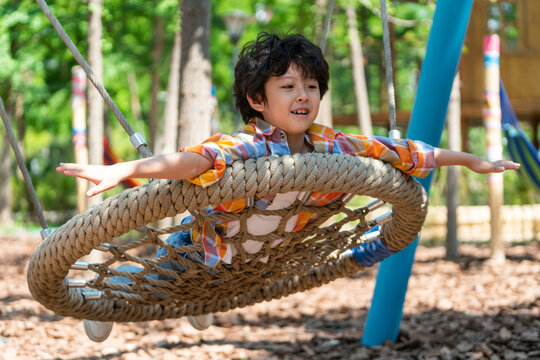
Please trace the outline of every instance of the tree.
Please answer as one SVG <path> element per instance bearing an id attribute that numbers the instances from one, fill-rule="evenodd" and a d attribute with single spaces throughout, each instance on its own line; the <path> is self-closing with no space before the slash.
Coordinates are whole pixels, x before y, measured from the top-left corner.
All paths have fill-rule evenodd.
<path id="1" fill-rule="evenodd" d="M 180 96 L 179 117 L 179 147 L 199 143 L 210 136 L 211 112 L 211 66 L 209 52 L 210 18 L 210 0 L 184 0 L 181 4 L 182 20 L 181 43 Z"/>
<path id="2" fill-rule="evenodd" d="M 363 61 L 364 57 L 363 54 L 361 41 L 357 26 L 357 21 L 356 10 L 353 6 L 349 6 L 346 8 L 346 12 L 348 23 L 348 30 L 351 54 L 351 59 L 355 91 L 357 122 L 360 128 L 360 132 L 365 135 L 372 135 L 372 130 L 370 108 L 368 98 Z"/>
<path id="3" fill-rule="evenodd" d="M 446 257 L 450 259 L 455 259 L 459 257 L 458 221 L 457 214 L 457 210 L 459 203 L 459 182 L 460 168 L 457 166 L 450 166 L 447 170 L 447 226 L 446 249 Z M 452 88 L 447 115 L 448 145 L 449 150 L 457 151 L 461 151 L 461 106 L 460 85 L 459 74 L 456 74 Z"/>
<path id="4" fill-rule="evenodd" d="M 316 122 L 323 125 L 331 127 L 333 126 L 332 113 L 332 87 L 330 82 L 329 82 L 327 91 L 320 104 L 319 111 Z M 328 36 L 330 31 L 330 25 L 328 29 L 325 28 L 326 24 L 323 26 L 318 25 L 317 28 L 322 30 L 316 34 L 323 51 L 328 60 L 329 55 L 331 52 L 326 45 Z M 324 20 L 328 16 L 332 15 L 325 12 L 331 10 L 333 13 L 333 9 L 328 9 L 329 0 L 316 0 L 316 6 L 319 10 L 316 17 L 319 21 Z M 323 11 L 324 8 L 327 11 Z"/>
<path id="5" fill-rule="evenodd" d="M 100 95 L 94 86 L 88 86 L 88 149 L 89 163 L 98 165 L 103 163 L 103 145 L 104 123 L 103 117 L 104 115 L 104 102 Z M 98 80 L 102 82 L 103 76 L 102 37 L 102 0 L 89 0 L 88 6 L 89 12 L 88 47 L 88 62 Z M 102 196 L 100 194 L 87 199 L 87 206 L 89 207 L 102 201 Z"/>
<path id="6" fill-rule="evenodd" d="M 0 143 L 0 223 L 8 225 L 12 223 L 13 219 L 11 211 L 12 199 L 12 190 L 10 184 L 10 179 L 12 163 L 11 153 L 9 143 L 6 138 L 4 132 L 0 132 L 0 138 L 4 139 Z"/>
<path id="7" fill-rule="evenodd" d="M 159 113 L 159 101 L 158 96 L 161 88 L 159 72 L 160 72 L 160 64 L 163 53 L 164 44 L 163 17 L 157 14 L 154 16 L 153 45 L 151 56 L 152 61 L 151 74 L 151 91 L 150 96 L 151 100 L 149 116 L 149 131 L 151 148 L 153 153 L 157 153 L 162 146 L 158 140 L 159 127 L 158 123 Z"/>
<path id="8" fill-rule="evenodd" d="M 180 75 L 181 42 L 180 31 L 177 31 L 175 35 L 170 64 L 170 69 L 167 88 L 167 95 L 164 112 L 163 137 L 163 145 L 162 152 L 170 152 L 175 151 L 178 141 L 178 115 L 179 97 Z"/>

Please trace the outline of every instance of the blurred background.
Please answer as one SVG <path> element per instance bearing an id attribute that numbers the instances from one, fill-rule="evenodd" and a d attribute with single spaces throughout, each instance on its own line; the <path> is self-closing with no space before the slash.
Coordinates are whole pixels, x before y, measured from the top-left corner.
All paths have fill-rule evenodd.
<path id="1" fill-rule="evenodd" d="M 301 33 L 319 45 L 326 39 L 325 55 L 331 70 L 331 87 L 320 115 L 320 121 L 348 133 L 370 133 L 387 136 L 389 127 L 379 0 L 298 1 L 286 0 L 157 0 L 97 0 L 79 1 L 58 0 L 48 2 L 51 9 L 135 131 L 142 133 L 154 154 L 175 151 L 181 147 L 198 143 L 216 132 L 230 133 L 241 126 L 232 98 L 233 67 L 244 43 L 255 39 L 259 32 Z M 99 199 L 86 200 L 82 195 L 87 186 L 54 171 L 59 162 L 108 163 L 139 158 L 125 131 L 92 88 L 69 51 L 35 1 L 5 0 L 0 2 L 0 91 L 47 220 L 54 228 Z M 452 94 L 448 122 L 457 125 L 458 148 L 486 158 L 486 132 L 483 120 L 484 63 L 483 40 L 486 35 L 497 34 L 500 38 L 500 75 L 524 133 L 538 152 L 540 108 L 540 46 L 536 40 L 540 33 L 540 4 L 535 0 L 475 0 L 458 73 Z M 412 109 L 436 2 L 432 0 L 388 1 L 398 125 L 404 135 Z M 532 180 L 520 171 L 504 173 L 503 237 L 505 241 L 532 241 L 540 237 L 540 216 L 538 190 Z M 39 230 L 29 197 L 5 135 L 5 129 L 0 126 L 0 231 Z M 458 185 L 449 186 L 457 198 L 457 236 L 462 241 L 489 241 L 489 193 L 487 177 L 463 170 L 458 172 Z M 448 185 L 448 168 L 436 170 L 430 194 L 431 210 L 421 239 L 426 243 L 440 243 L 446 240 Z M 440 147 L 449 148 L 449 134 L 445 130 Z M 505 137 L 501 136 L 505 158 L 509 158 Z M 327 32 L 323 31 L 328 11 L 331 19 Z M 122 191 L 120 187 L 104 193 L 106 197 Z"/>

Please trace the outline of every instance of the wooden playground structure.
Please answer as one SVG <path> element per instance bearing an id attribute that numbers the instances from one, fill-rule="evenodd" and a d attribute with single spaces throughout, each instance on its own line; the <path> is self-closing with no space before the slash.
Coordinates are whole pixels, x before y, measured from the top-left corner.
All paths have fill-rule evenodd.
<path id="1" fill-rule="evenodd" d="M 539 143 L 540 103 L 540 60 L 540 43 L 534 40 L 540 37 L 540 23 L 534 15 L 540 13 L 540 2 L 533 0 L 498 1 L 494 3 L 486 0 L 474 1 L 459 67 L 461 100 L 461 122 L 463 150 L 467 150 L 467 134 L 469 128 L 483 126 L 482 119 L 484 75 L 482 42 L 485 35 L 489 33 L 488 24 L 495 17 L 489 11 L 495 7 L 499 9 L 499 24 L 501 31 L 500 75 L 505 86 L 517 116 L 523 122 L 529 124 L 532 130 L 532 142 L 538 148 Z M 336 125 L 356 125 L 356 114 L 334 114 L 333 120 Z M 388 117 L 387 112 L 374 112 L 371 117 L 374 126 L 386 126 Z M 400 126 L 407 127 L 412 111 L 405 110 L 397 110 L 397 121 Z M 514 6 L 515 18 L 505 14 L 504 9 Z"/>

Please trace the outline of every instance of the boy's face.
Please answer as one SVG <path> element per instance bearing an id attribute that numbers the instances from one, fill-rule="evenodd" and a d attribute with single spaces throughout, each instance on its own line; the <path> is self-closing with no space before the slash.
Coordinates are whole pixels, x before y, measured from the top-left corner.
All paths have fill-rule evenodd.
<path id="1" fill-rule="evenodd" d="M 320 102 L 320 93 L 317 79 L 304 78 L 301 70 L 295 64 L 291 64 L 286 73 L 281 76 L 271 76 L 265 84 L 267 102 L 258 102 L 248 97 L 251 106 L 262 114 L 265 121 L 283 130 L 289 138 L 304 134 L 314 121 L 318 113 Z"/>

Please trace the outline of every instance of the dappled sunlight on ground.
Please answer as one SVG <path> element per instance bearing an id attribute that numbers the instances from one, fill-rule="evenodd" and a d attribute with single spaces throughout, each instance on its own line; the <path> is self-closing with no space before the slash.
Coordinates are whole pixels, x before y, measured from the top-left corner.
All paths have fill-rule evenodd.
<path id="1" fill-rule="evenodd" d="M 506 265 L 498 266 L 488 261 L 489 251 L 485 246 L 463 245 L 460 249 L 463 255 L 458 261 L 444 260 L 444 247 L 419 247 L 405 304 L 399 341 L 368 349 L 361 345 L 363 328 L 374 285 L 376 269 L 370 269 L 353 277 L 337 280 L 325 286 L 281 299 L 216 315 L 214 326 L 202 332 L 193 329 L 184 318 L 142 323 L 117 323 L 109 339 L 102 343 L 93 343 L 85 337 L 81 321 L 57 316 L 32 299 L 26 285 L 26 267 L 30 254 L 40 241 L 37 236 L 0 236 L 4 250 L 0 260 L 0 358 L 12 359 L 280 359 L 536 359 L 540 358 L 540 245 L 536 243 L 508 247 Z"/>

